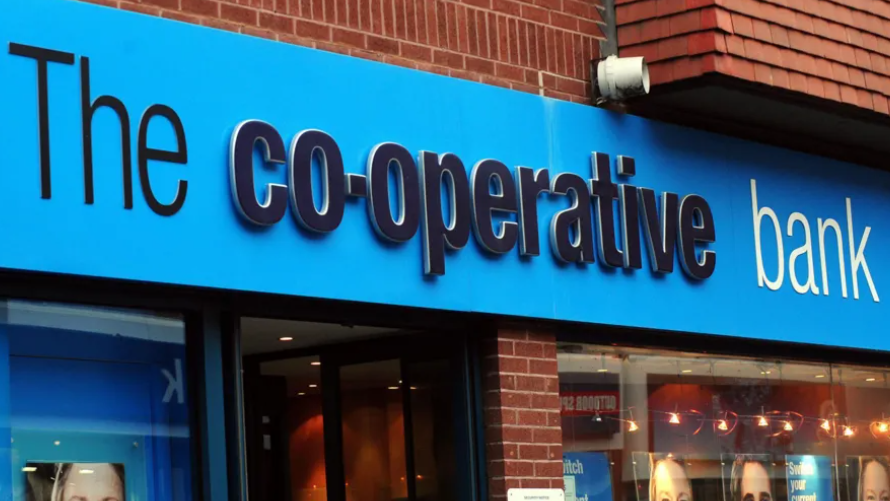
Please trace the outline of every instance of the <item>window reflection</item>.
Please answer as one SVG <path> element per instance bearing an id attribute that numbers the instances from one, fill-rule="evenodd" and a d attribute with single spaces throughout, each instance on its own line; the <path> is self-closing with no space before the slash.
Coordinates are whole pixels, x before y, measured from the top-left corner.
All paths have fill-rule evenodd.
<path id="1" fill-rule="evenodd" d="M 873 368 L 758 360 L 563 343 L 559 348 L 560 389 L 567 499 L 610 501 L 890 501 L 890 392 L 885 371 Z"/>

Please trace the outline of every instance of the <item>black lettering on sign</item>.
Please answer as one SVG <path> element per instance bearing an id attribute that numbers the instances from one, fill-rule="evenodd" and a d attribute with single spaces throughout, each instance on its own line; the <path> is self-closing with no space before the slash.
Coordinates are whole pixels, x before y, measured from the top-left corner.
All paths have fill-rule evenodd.
<path id="1" fill-rule="evenodd" d="M 593 176 L 590 182 L 590 192 L 596 207 L 596 223 L 600 257 L 605 264 L 614 267 L 621 267 L 624 263 L 622 252 L 617 248 L 614 221 L 614 200 L 618 198 L 618 192 L 617 185 L 611 179 L 610 157 L 606 154 L 595 152 L 592 156 L 592 172 Z"/>
<path id="2" fill-rule="evenodd" d="M 703 250 L 700 259 L 696 256 L 696 244 L 700 242 L 713 243 L 716 239 L 713 215 L 707 201 L 699 195 L 692 194 L 684 197 L 680 203 L 679 216 L 679 237 L 681 262 L 684 270 L 690 277 L 700 280 L 710 277 L 714 272 L 717 257 L 715 252 L 710 250 Z"/>
<path id="3" fill-rule="evenodd" d="M 138 133 L 138 165 L 140 181 L 144 197 L 151 210 L 160 216 L 171 216 L 175 214 L 182 208 L 187 194 L 188 182 L 182 179 L 178 180 L 176 193 L 172 202 L 168 204 L 161 203 L 155 196 L 149 178 L 148 161 L 157 161 L 185 165 L 188 160 L 188 150 L 183 126 L 179 117 L 173 109 L 167 106 L 155 104 L 149 107 L 143 114 Z M 177 147 L 175 151 L 162 150 L 148 147 L 148 127 L 153 117 L 161 117 L 167 119 L 173 127 L 177 143 Z"/>
<path id="4" fill-rule="evenodd" d="M 422 225 L 424 274 L 443 275 L 445 271 L 445 248 L 456 250 L 463 248 L 469 240 L 471 210 L 468 178 L 463 164 L 458 157 L 452 154 L 439 154 L 423 151 L 420 155 L 420 171 L 422 190 Z M 442 188 L 445 184 L 451 213 L 447 215 L 447 223 L 443 217 Z"/>
<path id="5" fill-rule="evenodd" d="M 569 173 L 560 173 L 552 179 L 551 193 L 565 195 L 571 200 L 571 206 L 557 213 L 551 221 L 550 235 L 551 249 L 557 259 L 564 262 L 587 263 L 594 263 L 594 247 L 591 216 L 590 195 L 585 180 L 580 176 Z"/>
<path id="6" fill-rule="evenodd" d="M 345 200 L 344 169 L 342 158 L 339 148 L 332 137 L 320 130 L 306 130 L 297 134 L 291 142 L 289 158 L 288 175 L 290 190 L 290 198 L 295 219 L 305 229 L 317 232 L 330 232 L 336 229 L 341 222 L 344 214 Z M 321 208 L 315 206 L 312 178 L 313 159 L 318 159 L 322 183 Z"/>
<path id="7" fill-rule="evenodd" d="M 393 143 L 382 143 L 374 148 L 369 156 L 368 167 L 368 183 L 369 217 L 378 235 L 393 242 L 405 242 L 411 239 L 417 231 L 419 223 L 420 198 L 417 168 L 411 155 L 403 146 Z M 393 214 L 390 207 L 389 178 L 391 165 L 397 169 L 399 199 L 397 219 Z"/>
<path id="8" fill-rule="evenodd" d="M 539 228 L 538 221 L 537 200 L 540 193 L 546 193 L 550 191 L 550 178 L 548 169 L 540 169 L 536 171 L 527 167 L 516 167 L 516 181 L 519 194 L 519 226 L 520 232 L 519 236 L 520 254 L 528 256 L 540 256 Z"/>
<path id="9" fill-rule="evenodd" d="M 654 190 L 647 188 L 638 188 L 638 192 L 642 211 L 640 215 L 643 226 L 643 233 L 647 243 L 652 271 L 664 273 L 669 273 L 673 271 L 676 228 L 678 212 L 678 197 L 675 193 L 662 192 L 661 213 L 659 217 Z"/>
<path id="10" fill-rule="evenodd" d="M 498 212 L 509 214 L 515 214 L 517 210 L 516 188 L 510 171 L 504 164 L 495 160 L 486 159 L 479 162 L 473 168 L 470 178 L 473 213 L 473 226 L 476 237 L 480 245 L 490 252 L 501 254 L 509 252 L 516 244 L 518 237 L 518 224 L 514 221 L 501 221 L 497 233 L 493 228 L 493 213 Z"/>
<path id="11" fill-rule="evenodd" d="M 133 208 L 130 121 L 128 112 L 122 101 L 115 97 L 108 95 L 103 95 L 91 101 L 90 84 L 90 58 L 81 56 L 80 60 L 81 72 L 81 99 L 83 156 L 84 194 L 85 204 L 94 204 L 92 130 L 93 117 L 97 110 L 104 107 L 110 109 L 117 115 L 120 127 L 124 208 L 129 210 Z"/>
<path id="12" fill-rule="evenodd" d="M 248 120 L 236 126 L 230 141 L 230 171 L 232 192 L 236 208 L 250 222 L 264 226 L 270 226 L 281 220 L 287 210 L 287 186 L 280 184 L 267 184 L 265 201 L 261 205 L 256 198 L 254 178 L 253 151 L 257 143 L 261 143 L 263 147 L 263 154 L 266 164 L 283 164 L 287 161 L 283 140 L 275 128 L 268 123 L 257 120 Z"/>
<path id="13" fill-rule="evenodd" d="M 49 105 L 48 86 L 48 63 L 55 63 L 69 65 L 74 65 L 74 54 L 43 48 L 13 43 L 9 43 L 9 54 L 33 59 L 37 61 L 37 83 L 39 140 L 41 199 L 51 199 L 51 176 L 50 143 Z"/>

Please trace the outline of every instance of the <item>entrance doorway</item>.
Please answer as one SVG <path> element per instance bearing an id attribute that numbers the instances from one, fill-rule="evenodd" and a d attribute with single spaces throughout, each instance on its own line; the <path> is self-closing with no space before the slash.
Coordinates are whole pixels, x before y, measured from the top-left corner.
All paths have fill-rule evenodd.
<path id="1" fill-rule="evenodd" d="M 466 339 L 461 334 L 282 320 L 243 318 L 241 324 L 243 411 L 247 465 L 247 493 L 250 501 L 444 501 L 475 499 L 476 454 L 473 437 L 474 382 Z"/>

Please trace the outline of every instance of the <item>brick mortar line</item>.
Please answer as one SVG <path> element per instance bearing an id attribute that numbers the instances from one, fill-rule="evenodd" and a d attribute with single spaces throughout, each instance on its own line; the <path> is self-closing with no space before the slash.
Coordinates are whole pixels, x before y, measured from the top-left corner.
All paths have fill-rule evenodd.
<path id="1" fill-rule="evenodd" d="M 473 9 L 486 12 L 503 15 L 507 17 L 522 20 L 530 23 L 565 31 L 571 31 L 553 25 L 527 19 L 520 16 L 516 16 L 493 9 L 493 7 L 484 7 L 469 3 L 452 0 L 435 0 L 444 4 L 462 5 L 468 9 Z M 315 22 L 311 19 L 300 17 L 297 15 L 285 13 L 260 7 L 254 7 L 217 0 L 207 0 L 215 2 L 219 5 L 230 5 L 254 11 L 274 14 L 297 19 L 309 20 Z M 606 22 L 601 20 L 591 19 L 579 16 L 560 10 L 549 9 L 523 0 L 510 0 L 520 5 L 525 5 L 552 12 L 556 12 L 577 19 L 595 23 L 604 27 L 606 26 Z M 155 5 L 132 2 L 125 2 L 137 5 L 149 5 L 156 8 L 169 11 L 169 9 L 164 9 Z M 598 4 L 590 4 L 592 7 L 602 11 L 604 7 Z M 348 25 L 333 25 L 350 29 Z M 393 15 L 394 27 L 397 16 Z M 527 340 L 510 340 L 512 341 L 525 341 Z M 588 37 L 594 35 L 584 35 Z M 535 341 L 526 341 L 529 342 L 537 342 Z"/>
<path id="2" fill-rule="evenodd" d="M 370 49 L 346 45 L 331 41 L 298 36 L 294 33 L 282 33 L 259 25 L 259 15 L 257 25 L 245 24 L 223 18 L 219 15 L 207 15 L 182 11 L 180 1 L 180 10 L 171 10 L 156 6 L 130 2 L 126 0 L 110 0 L 103 5 L 119 9 L 175 20 L 169 15 L 179 15 L 197 20 L 195 25 L 232 32 L 236 26 L 238 34 L 265 38 L 293 45 L 304 45 L 282 40 L 282 37 L 290 37 L 305 42 L 305 46 L 318 50 L 331 51 L 318 45 L 323 44 L 342 49 L 349 56 L 363 58 L 354 52 L 361 51 L 370 54 L 379 54 L 382 60 L 387 57 L 399 58 L 413 65 L 427 65 L 442 70 L 447 76 L 489 85 L 500 86 L 486 79 L 493 79 L 503 83 L 502 87 L 521 92 L 529 93 L 531 88 L 548 97 L 574 102 L 589 103 L 590 95 L 567 92 L 556 87 L 548 87 L 528 83 L 525 79 L 515 80 L 496 73 L 492 75 L 487 73 L 452 67 L 422 60 L 413 59 L 402 55 L 401 46 L 398 55 L 388 54 Z M 472 57 L 525 70 L 529 70 L 555 77 L 587 84 L 589 80 L 532 67 L 450 50 L 418 41 L 417 42 L 359 30 L 323 21 L 319 21 L 235 4 L 230 4 L 259 12 L 267 12 L 298 20 L 302 20 L 367 36 L 374 36 L 400 43 L 406 43 L 467 57 Z M 517 19 L 537 26 L 548 27 L 555 31 L 568 33 L 593 41 L 602 39 L 595 36 L 529 20 L 519 17 Z M 157 12 L 148 13 L 126 8 L 125 5 L 143 7 Z M 270 37 L 245 32 L 244 29 L 254 29 L 270 35 Z M 459 72 L 475 76 L 475 78 L 467 78 L 454 72 Z M 509 19 L 515 17 L 495 11 L 491 11 Z M 232 26 L 231 30 L 213 23 Z M 430 72 L 416 66 L 412 69 Z M 486 9 L 475 8 L 481 12 Z M 85 0 L 85 3 L 97 3 Z"/>
<path id="3" fill-rule="evenodd" d="M 542 89 L 588 99 L 589 97 L 527 83 L 525 80 L 514 80 L 502 76 L 472 71 L 465 68 L 456 68 L 431 62 L 413 59 L 403 56 L 401 52 L 397 55 L 384 53 L 370 49 L 341 44 L 331 41 L 304 37 L 291 33 L 281 33 L 271 29 L 257 25 L 249 25 L 216 17 L 171 10 L 152 6 L 158 10 L 158 16 L 163 17 L 165 13 L 182 14 L 201 20 L 219 21 L 241 27 L 253 28 L 264 31 L 275 35 L 275 40 L 284 43 L 288 43 L 279 37 L 284 36 L 290 36 L 312 43 L 324 43 L 350 50 L 360 50 L 372 53 L 401 58 L 416 63 L 426 64 L 443 69 L 467 72 L 499 79 L 508 82 L 531 86 Z M 476 58 L 526 70 L 530 70 L 552 76 L 586 84 L 588 80 L 536 68 L 471 54 L 412 41 L 389 36 L 382 34 L 371 33 L 327 22 L 291 16 L 286 16 L 296 20 L 305 21 L 331 28 L 335 28 L 367 36 L 382 38 L 400 43 L 405 43 L 441 51 L 465 57 Z M 597 37 L 579 32 L 574 32 L 550 25 L 539 24 L 540 26 L 549 27 L 556 31 L 576 34 L 584 38 L 599 40 Z M 145 5 L 133 3 L 129 1 L 115 2 L 118 9 L 127 10 L 121 5 Z M 220 29 L 210 25 L 202 24 L 200 26 L 216 29 Z M 255 36 L 248 33 L 238 32 L 250 36 Z M 536 358 L 528 358 L 532 360 L 545 360 Z M 538 24 L 531 21 L 526 21 L 532 24 Z"/>

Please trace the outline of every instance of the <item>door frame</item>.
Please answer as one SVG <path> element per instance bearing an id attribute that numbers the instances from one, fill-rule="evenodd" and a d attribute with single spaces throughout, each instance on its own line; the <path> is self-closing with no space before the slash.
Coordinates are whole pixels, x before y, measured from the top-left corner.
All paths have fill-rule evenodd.
<path id="1" fill-rule="evenodd" d="M 480 485 L 484 483 L 484 470 L 479 465 L 484 463 L 480 445 L 482 425 L 480 383 L 475 342 L 462 330 L 410 330 L 397 331 L 388 336 L 245 356 L 241 362 L 245 372 L 258 373 L 260 363 L 271 361 L 316 356 L 321 363 L 321 380 L 327 501 L 346 501 L 340 383 L 340 369 L 345 366 L 387 360 L 398 360 L 400 365 L 404 432 L 405 464 L 408 500 L 417 501 L 416 472 L 415 464 L 410 372 L 408 365 L 429 360 L 448 360 L 450 369 L 452 408 L 455 425 L 455 467 L 458 497 L 472 501 L 481 500 Z"/>

